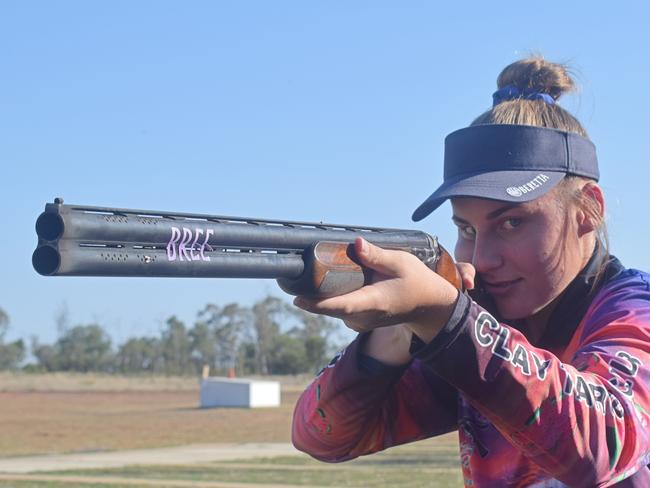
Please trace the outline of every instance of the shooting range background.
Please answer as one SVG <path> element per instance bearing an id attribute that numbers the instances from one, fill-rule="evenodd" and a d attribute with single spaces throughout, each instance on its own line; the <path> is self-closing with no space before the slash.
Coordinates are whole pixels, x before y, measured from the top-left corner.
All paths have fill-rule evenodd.
<path id="1" fill-rule="evenodd" d="M 45 203 L 60 195 L 68 203 L 421 229 L 437 235 L 451 249 L 456 239 L 448 205 L 421 223 L 411 223 L 410 213 L 441 182 L 443 138 L 489 108 L 497 74 L 505 65 L 534 51 L 576 67 L 580 92 L 562 101 L 584 124 L 598 147 L 612 249 L 626 265 L 650 270 L 648 216 L 648 116 L 650 104 L 647 87 L 650 6 L 645 2 L 600 3 L 552 1 L 536 6 L 512 2 L 269 2 L 59 1 L 22 1 L 0 3 L 0 149 L 2 208 L 0 305 L 12 318 L 7 339 L 36 335 L 43 343 L 56 339 L 55 316 L 65 302 L 71 324 L 98 322 L 117 340 L 156 333 L 164 320 L 174 313 L 189 325 L 206 302 L 251 304 L 268 293 L 282 295 L 275 282 L 255 280 L 44 278 L 32 271 L 31 255 L 36 243 L 34 223 Z"/>

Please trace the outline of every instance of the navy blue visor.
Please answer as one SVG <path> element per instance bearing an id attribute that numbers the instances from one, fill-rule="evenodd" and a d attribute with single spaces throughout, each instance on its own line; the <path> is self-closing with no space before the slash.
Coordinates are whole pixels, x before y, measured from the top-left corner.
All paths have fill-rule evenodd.
<path id="1" fill-rule="evenodd" d="M 421 220 L 437 208 L 447 199 L 460 196 L 475 197 L 511 202 L 526 202 L 542 196 L 555 186 L 567 175 L 581 176 L 598 181 L 599 173 L 595 146 L 591 141 L 575 133 L 535 126 L 490 124 L 474 126 L 454 131 L 445 138 L 444 177 L 443 184 L 414 211 L 412 218 L 415 222 Z"/>

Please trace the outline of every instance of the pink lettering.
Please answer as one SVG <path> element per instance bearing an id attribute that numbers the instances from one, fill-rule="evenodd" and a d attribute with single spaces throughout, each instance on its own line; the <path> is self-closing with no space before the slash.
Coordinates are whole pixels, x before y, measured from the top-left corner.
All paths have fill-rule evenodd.
<path id="1" fill-rule="evenodd" d="M 207 251 L 213 251 L 213 248 L 208 243 L 210 236 L 214 235 L 214 230 L 198 228 L 194 229 L 183 227 L 182 230 L 176 227 L 171 227 L 171 236 L 166 247 L 167 257 L 169 261 L 173 261 L 177 260 L 184 261 L 211 261 L 210 257 L 204 253 Z"/>
<path id="2" fill-rule="evenodd" d="M 175 227 L 171 227 L 172 234 L 166 248 L 168 261 L 175 261 L 177 257 L 176 247 L 175 245 L 179 240 L 181 236 L 181 233 L 179 229 Z"/>
<path id="3" fill-rule="evenodd" d="M 203 261 L 210 261 L 210 257 L 205 255 L 204 252 L 206 248 L 211 252 L 212 248 L 208 243 L 209 237 L 215 233 L 212 229 L 207 229 L 205 239 L 203 243 L 200 248 L 200 256 Z"/>
<path id="4" fill-rule="evenodd" d="M 187 250 L 186 245 L 190 243 L 192 239 L 192 232 L 190 229 L 183 227 L 183 238 L 179 245 L 178 253 L 179 255 L 179 259 L 183 262 L 183 255 L 187 261 L 191 261 L 191 257 Z"/>
<path id="5" fill-rule="evenodd" d="M 203 234 L 203 230 L 201 229 L 196 229 L 195 232 L 195 237 L 190 249 L 190 254 L 193 261 L 199 260 L 201 259 L 199 255 L 195 254 L 194 252 L 196 248 L 197 242 L 199 240 L 199 236 Z"/>

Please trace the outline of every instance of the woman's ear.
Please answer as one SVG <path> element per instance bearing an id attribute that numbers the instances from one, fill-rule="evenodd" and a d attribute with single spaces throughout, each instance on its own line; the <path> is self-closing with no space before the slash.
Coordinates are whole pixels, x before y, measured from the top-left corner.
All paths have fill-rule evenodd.
<path id="1" fill-rule="evenodd" d="M 605 212 L 605 205 L 604 196 L 601 188 L 597 183 L 589 181 L 580 188 L 580 207 L 577 214 L 578 224 L 578 231 L 580 236 L 597 230 L 604 218 Z"/>

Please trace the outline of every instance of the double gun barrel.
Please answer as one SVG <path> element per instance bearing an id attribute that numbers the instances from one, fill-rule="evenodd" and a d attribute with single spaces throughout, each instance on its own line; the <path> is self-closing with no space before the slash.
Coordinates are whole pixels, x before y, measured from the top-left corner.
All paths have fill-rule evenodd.
<path id="1" fill-rule="evenodd" d="M 38 245 L 31 258 L 35 270 L 42 275 L 77 276 L 269 278 L 277 279 L 284 290 L 294 294 L 309 293 L 329 296 L 359 288 L 368 278 L 368 272 L 358 267 L 351 244 L 359 236 L 381 247 L 403 250 L 414 254 L 434 270 L 445 252 L 438 244 L 436 238 L 419 231 L 304 222 L 281 221 L 197 214 L 73 205 L 64 204 L 58 197 L 54 203 L 48 203 L 36 222 Z M 330 282 L 325 288 L 321 282 L 314 291 L 313 273 L 320 265 L 322 274 L 330 273 Z M 305 279 L 310 283 L 305 291 Z"/>

